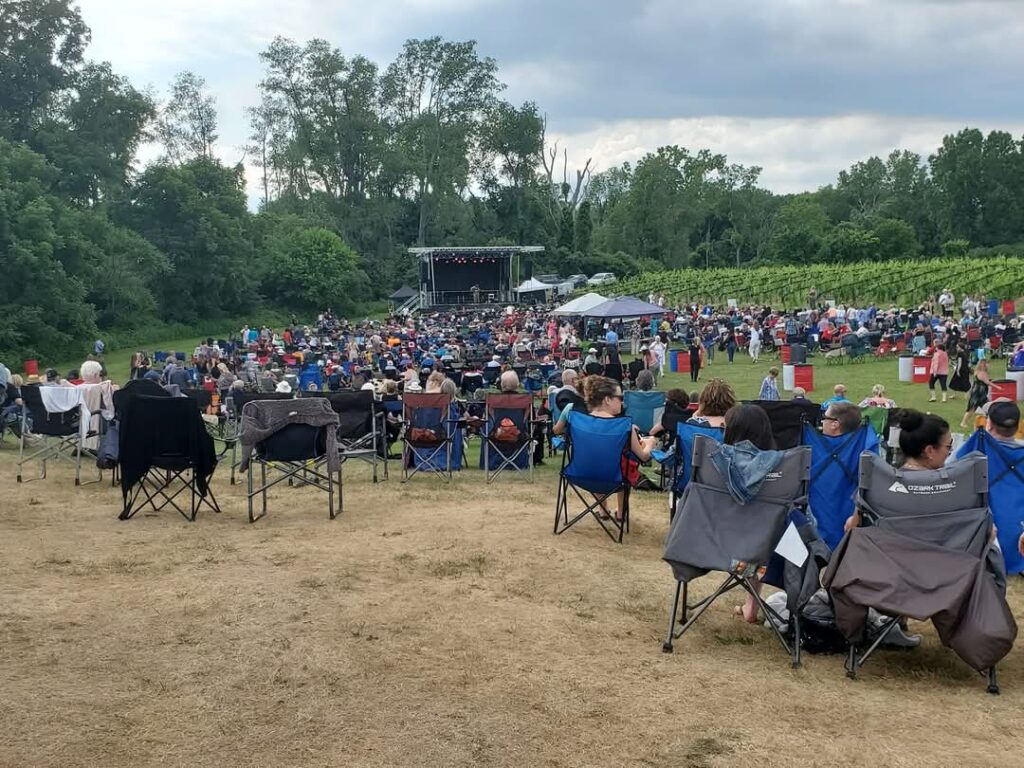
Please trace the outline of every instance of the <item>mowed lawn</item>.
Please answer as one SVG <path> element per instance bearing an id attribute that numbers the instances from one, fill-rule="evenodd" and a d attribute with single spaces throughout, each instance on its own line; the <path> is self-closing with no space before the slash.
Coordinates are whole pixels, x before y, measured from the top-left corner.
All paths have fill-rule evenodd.
<path id="1" fill-rule="evenodd" d="M 347 465 L 344 514 L 330 522 L 323 497 L 308 489 L 280 487 L 271 492 L 269 516 L 252 526 L 246 522 L 243 486 L 230 486 L 222 468 L 213 483 L 223 514 L 202 513 L 194 525 L 167 511 L 119 522 L 120 494 L 107 483 L 75 488 L 67 468 L 54 468 L 46 480 L 15 484 L 11 442 L 0 449 L 0 576 L 4 597 L 0 607 L 0 766 L 734 766 L 1000 766 L 1012 763 L 1023 750 L 1024 654 L 1015 649 L 1001 667 L 1002 696 L 986 696 L 983 680 L 940 645 L 930 625 L 911 623 L 926 639 L 916 652 L 880 652 L 853 683 L 845 678 L 839 656 L 811 656 L 795 671 L 768 631 L 736 621 L 730 600 L 715 605 L 669 656 L 661 652 L 673 582 L 660 554 L 669 519 L 663 493 L 635 494 L 632 530 L 623 546 L 612 544 L 591 519 L 557 538 L 551 532 L 557 471 L 546 465 L 533 481 L 504 475 L 488 487 L 477 469 L 462 472 L 451 485 L 419 476 L 403 486 L 393 464 L 391 478 L 374 486 L 365 465 Z M 895 361 L 816 368 L 817 396 L 840 380 L 859 398 L 881 381 L 900 405 L 927 406 L 924 385 L 897 385 Z M 739 357 L 732 366 L 717 362 L 706 372 L 733 381 L 740 397 L 753 397 L 768 366 Z M 1024 583 L 1015 577 L 1009 595 L 1015 614 L 1024 615 Z M 956 423 L 964 404 L 934 405 L 934 409 Z M 668 377 L 663 386 L 690 384 L 684 375 Z M 708 576 L 696 588 L 707 593 L 716 581 Z"/>

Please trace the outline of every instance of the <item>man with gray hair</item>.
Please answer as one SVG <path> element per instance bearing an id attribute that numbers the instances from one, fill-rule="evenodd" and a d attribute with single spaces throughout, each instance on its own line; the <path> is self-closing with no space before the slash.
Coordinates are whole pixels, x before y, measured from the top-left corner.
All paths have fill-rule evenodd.
<path id="1" fill-rule="evenodd" d="M 514 393 L 518 392 L 520 385 L 518 374 L 515 371 L 509 370 L 501 374 L 499 382 L 499 388 L 502 393 Z"/>
<path id="2" fill-rule="evenodd" d="M 578 379 L 578 373 L 572 369 L 567 369 L 562 372 L 562 382 L 563 386 L 558 390 L 555 400 L 555 405 L 560 413 L 568 404 L 572 403 L 574 411 L 579 411 L 586 412 L 586 406 L 585 401 L 576 386 Z"/>
<path id="3" fill-rule="evenodd" d="M 82 363 L 80 370 L 80 376 L 83 384 L 98 384 L 102 382 L 103 374 L 103 368 L 101 363 L 95 360 L 88 360 Z"/>

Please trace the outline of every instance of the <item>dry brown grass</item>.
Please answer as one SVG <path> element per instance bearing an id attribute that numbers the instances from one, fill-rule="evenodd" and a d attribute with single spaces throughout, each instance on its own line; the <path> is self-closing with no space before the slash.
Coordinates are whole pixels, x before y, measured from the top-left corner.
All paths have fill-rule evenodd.
<path id="1" fill-rule="evenodd" d="M 242 489 L 215 484 L 224 514 L 202 513 L 194 525 L 169 512 L 118 522 L 118 493 L 107 486 L 72 487 L 67 471 L 52 471 L 49 479 L 18 486 L 10 450 L 0 452 L 0 766 L 678 766 L 785 765 L 978 766 L 1011 764 L 1021 754 L 1024 660 L 1017 650 L 1002 665 L 1003 696 L 996 697 L 926 629 L 926 645 L 914 653 L 885 653 L 867 665 L 859 682 L 845 680 L 840 657 L 807 657 L 803 670 L 793 671 L 767 631 L 737 623 L 726 604 L 717 605 L 669 656 L 660 653 L 672 583 L 660 556 L 667 516 L 662 495 L 638 495 L 632 532 L 623 546 L 614 545 L 591 520 L 556 538 L 551 531 L 555 476 L 549 469 L 533 483 L 504 476 L 488 490 L 474 471 L 447 487 L 428 479 L 372 485 L 362 465 L 347 470 L 345 513 L 333 523 L 313 491 L 282 488 L 272 494 L 269 516 L 252 526 L 245 522 Z M 1019 616 L 1024 590 L 1016 579 L 1010 597 Z"/>

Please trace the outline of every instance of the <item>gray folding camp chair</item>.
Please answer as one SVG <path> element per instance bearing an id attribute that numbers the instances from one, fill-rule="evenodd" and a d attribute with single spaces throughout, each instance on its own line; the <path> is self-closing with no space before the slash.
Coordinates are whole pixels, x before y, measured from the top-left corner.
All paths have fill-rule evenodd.
<path id="1" fill-rule="evenodd" d="M 1010 650 L 1018 630 L 1005 600 L 1006 574 L 1002 555 L 993 543 L 993 521 L 988 505 L 988 464 L 984 455 L 973 453 L 941 469 L 906 471 L 894 468 L 873 453 L 861 455 L 857 504 L 864 524 L 846 535 L 836 551 L 822 582 L 831 595 L 838 625 L 850 644 L 846 672 L 852 679 L 904 616 L 932 620 L 941 640 L 977 671 L 988 676 L 988 692 L 999 693 L 995 666 Z M 865 626 L 869 607 L 888 617 L 874 637 L 868 637 Z"/>
<path id="2" fill-rule="evenodd" d="M 778 620 L 768 622 L 786 652 L 791 654 L 794 666 L 800 665 L 800 641 L 799 612 L 794 610 L 790 641 L 778 627 L 786 623 L 762 598 L 750 581 L 762 574 L 785 530 L 793 509 L 806 509 L 811 455 L 810 447 L 802 446 L 785 450 L 778 466 L 769 473 L 753 498 L 745 504 L 739 503 L 729 492 L 726 480 L 715 466 L 711 458 L 721 445 L 711 437 L 699 434 L 694 437 L 691 478 L 679 501 L 665 545 L 664 559 L 671 565 L 676 583 L 667 636 L 662 649 L 667 653 L 673 652 L 673 641 L 689 630 L 712 603 L 724 594 L 738 587 L 751 594 L 764 614 Z M 693 604 L 688 603 L 688 583 L 710 571 L 726 572 L 725 579 L 711 595 Z M 681 601 L 682 627 L 674 630 Z"/>
<path id="3" fill-rule="evenodd" d="M 71 410 L 60 413 L 49 413 L 44 405 L 40 385 L 26 385 L 20 390 L 24 404 L 20 426 L 19 453 L 17 461 L 17 483 L 26 482 L 22 467 L 34 461 L 39 463 L 38 480 L 46 477 L 48 463 L 62 461 L 70 462 L 75 468 L 75 485 L 81 485 L 81 464 L 84 447 L 80 408 L 76 406 Z"/>

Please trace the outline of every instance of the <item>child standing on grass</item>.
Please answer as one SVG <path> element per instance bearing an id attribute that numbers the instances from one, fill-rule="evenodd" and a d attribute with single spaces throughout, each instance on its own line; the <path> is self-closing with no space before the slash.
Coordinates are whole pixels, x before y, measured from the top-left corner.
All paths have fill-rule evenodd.
<path id="1" fill-rule="evenodd" d="M 771 367 L 768 372 L 768 375 L 763 379 L 758 398 L 759 400 L 776 401 L 780 400 L 780 394 L 778 388 L 777 382 L 779 371 L 777 367 Z"/>

